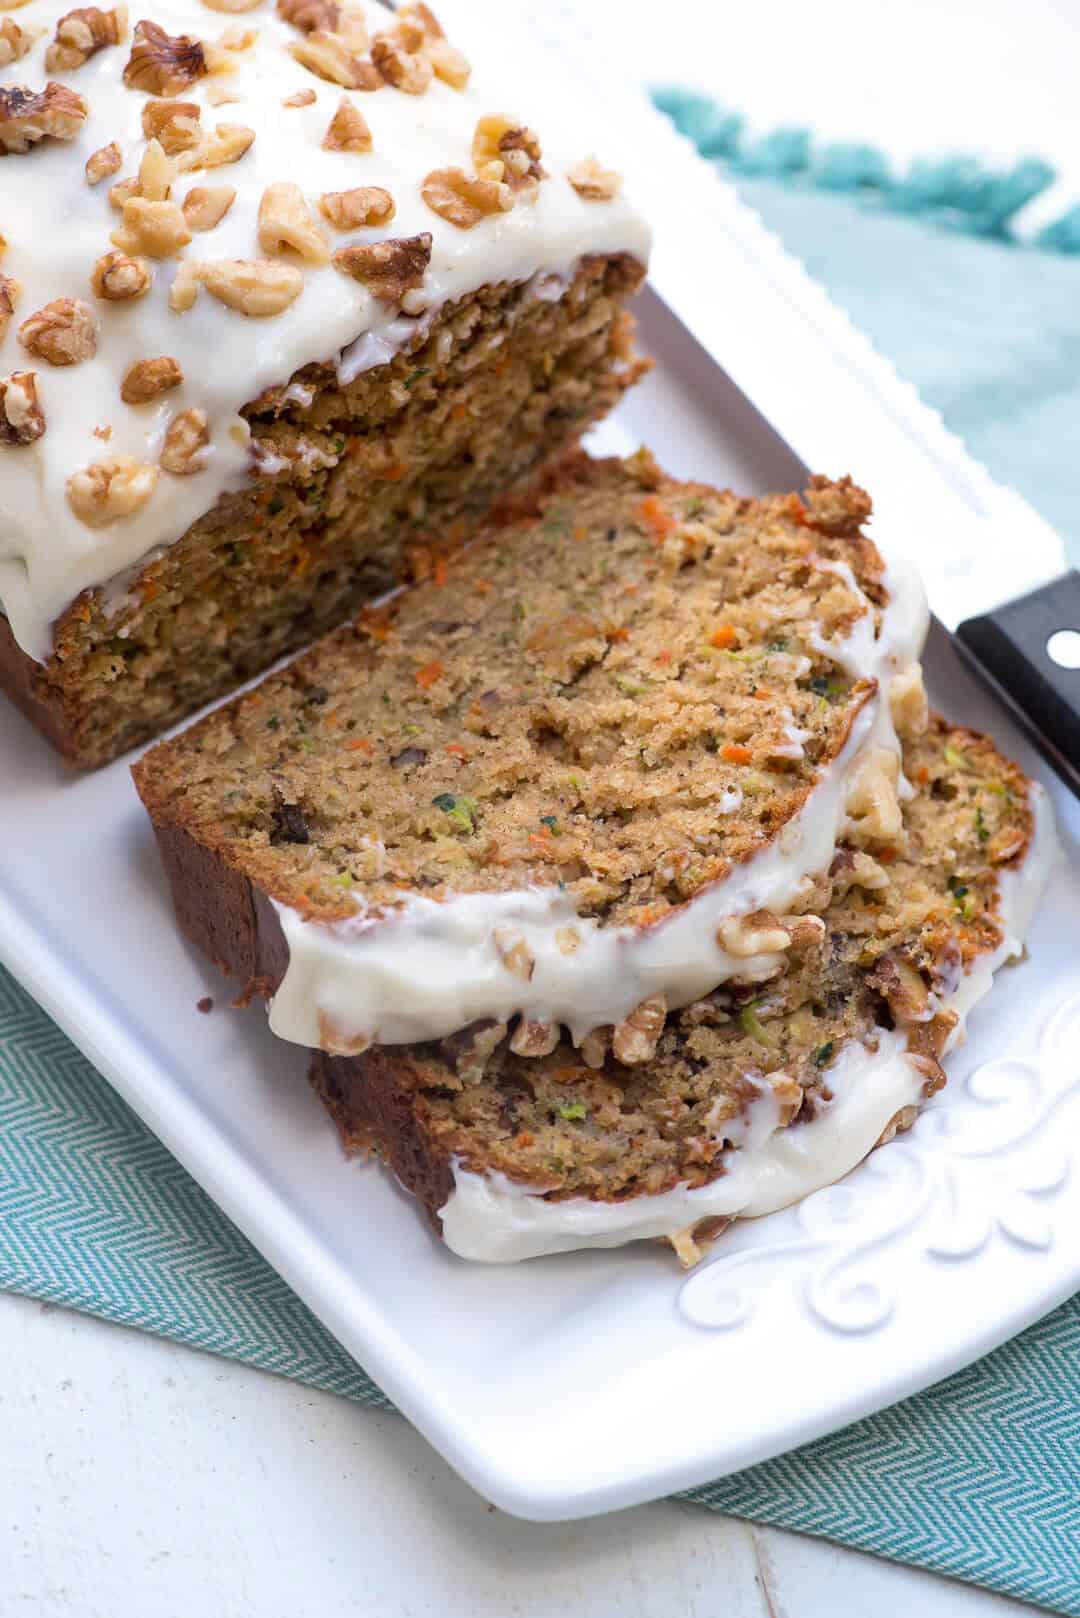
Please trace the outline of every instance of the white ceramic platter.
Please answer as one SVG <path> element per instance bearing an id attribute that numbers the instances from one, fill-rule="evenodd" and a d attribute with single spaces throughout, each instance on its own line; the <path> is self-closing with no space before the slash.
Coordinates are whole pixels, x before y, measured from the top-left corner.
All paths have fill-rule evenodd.
<path id="1" fill-rule="evenodd" d="M 844 1183 L 785 1213 L 735 1228 L 704 1267 L 684 1279 L 667 1248 L 650 1245 L 493 1268 L 467 1265 L 439 1246 L 411 1202 L 378 1167 L 344 1160 L 325 1115 L 304 1082 L 304 1053 L 271 1037 L 261 1008 L 233 1013 L 217 977 L 178 940 L 151 838 L 123 762 L 88 778 L 70 777 L 25 723 L 0 702 L 0 957 L 413 1421 L 476 1488 L 505 1509 L 535 1519 L 580 1516 L 633 1504 L 755 1462 L 848 1423 L 946 1375 L 1042 1315 L 1080 1285 L 1080 882 L 1078 806 L 1036 761 L 1005 716 L 971 681 L 939 631 L 928 660 L 932 698 L 956 718 L 989 728 L 1050 786 L 1074 864 L 1058 873 L 1031 940 L 1031 961 L 1003 973 L 998 992 L 973 1016 L 970 1042 L 951 1062 L 950 1085 L 906 1138 L 881 1150 Z M 604 432 L 607 448 L 648 440 L 671 470 L 754 491 L 799 486 L 803 468 L 655 297 L 643 303 L 643 339 L 660 366 Z M 220 1009 L 203 1017 L 195 1003 L 209 993 Z"/>

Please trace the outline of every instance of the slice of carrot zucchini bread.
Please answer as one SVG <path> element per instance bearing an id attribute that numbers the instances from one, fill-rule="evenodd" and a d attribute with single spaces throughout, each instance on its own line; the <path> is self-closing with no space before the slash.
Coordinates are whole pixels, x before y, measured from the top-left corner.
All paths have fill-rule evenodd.
<path id="1" fill-rule="evenodd" d="M 769 981 L 821 906 L 821 887 L 841 840 L 871 855 L 898 837 L 905 793 L 898 736 L 916 736 L 927 721 L 918 657 L 926 624 L 922 591 L 906 571 L 887 566 L 861 530 L 870 502 L 852 483 L 814 479 L 806 495 L 751 500 L 665 477 L 645 453 L 624 462 L 573 458 L 459 555 L 434 565 L 430 578 L 328 637 L 293 664 L 141 759 L 134 772 L 168 869 L 179 918 L 188 935 L 251 993 L 273 994 L 271 1024 L 284 1038 L 337 1053 L 442 1038 L 485 1018 L 514 1023 L 514 1053 L 539 1057 L 557 1047 L 563 1027 L 590 1058 L 610 1044 L 616 1060 L 631 1064 L 651 1054 L 668 1013 L 731 981 Z"/>
<path id="2" fill-rule="evenodd" d="M 159 0 L 130 27 L 124 7 L 71 11 L 63 0 L 36 0 L 31 22 L 5 21 L 0 81 L 4 256 L 0 271 L 0 683 L 75 764 L 100 765 L 345 619 L 451 538 L 471 532 L 499 494 L 577 440 L 639 374 L 625 304 L 644 276 L 649 234 L 617 173 L 586 156 L 594 134 L 495 42 L 470 39 L 467 7 L 448 0 L 447 32 L 421 0 L 391 8 L 359 0 L 270 0 L 262 4 Z"/>
<path id="3" fill-rule="evenodd" d="M 576 1049 L 567 1037 L 539 1059 L 516 1055 L 512 1024 L 484 1020 L 442 1041 L 410 1046 L 380 1046 L 350 1057 L 315 1053 L 310 1074 L 350 1150 L 375 1150 L 420 1201 L 451 1248 L 471 1260 L 508 1261 L 585 1246 L 612 1246 L 642 1237 L 665 1237 L 688 1264 L 734 1217 L 771 1212 L 842 1176 L 876 1145 L 913 1124 L 921 1101 L 945 1084 L 942 1058 L 963 1036 L 965 1014 L 989 988 L 993 970 L 1018 952 L 1053 858 L 1054 836 L 1046 796 L 984 738 L 934 718 L 923 735 L 905 745 L 904 770 L 916 787 L 894 837 L 874 850 L 842 843 L 820 888 L 821 914 L 796 926 L 784 965 L 763 983 L 729 982 L 670 1017 L 645 1065 L 625 1066 L 610 1049 Z"/>

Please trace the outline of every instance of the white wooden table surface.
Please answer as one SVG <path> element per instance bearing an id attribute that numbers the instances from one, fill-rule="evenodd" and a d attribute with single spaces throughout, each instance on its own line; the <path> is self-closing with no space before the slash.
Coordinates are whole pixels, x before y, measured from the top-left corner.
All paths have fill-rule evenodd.
<path id="1" fill-rule="evenodd" d="M 576 1525 L 535 1525 L 511 1519 L 478 1499 L 404 1421 L 143 1334 L 15 1297 L 0 1296 L 0 1616 L 6 1618 L 333 1618 L 728 1618 L 1018 1618 L 1037 1609 L 815 1541 L 726 1519 L 688 1504 L 665 1502 Z"/>

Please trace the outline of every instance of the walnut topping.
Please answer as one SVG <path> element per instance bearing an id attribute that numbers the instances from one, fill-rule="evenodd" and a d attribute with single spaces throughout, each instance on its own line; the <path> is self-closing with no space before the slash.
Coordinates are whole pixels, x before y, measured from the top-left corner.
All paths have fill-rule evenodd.
<path id="1" fill-rule="evenodd" d="M 242 98 L 232 90 L 225 86 L 212 86 L 207 89 L 205 98 L 208 106 L 217 107 L 238 102 Z"/>
<path id="2" fill-rule="evenodd" d="M 573 165 L 567 172 L 567 177 L 577 193 L 585 200 L 604 201 L 613 199 L 621 187 L 621 178 L 616 172 L 604 169 L 594 157 L 589 157 Z"/>
<path id="3" fill-rule="evenodd" d="M 61 84 L 49 80 L 43 92 L 33 92 L 24 86 L 0 85 L 0 150 L 12 153 L 25 153 L 35 144 L 46 138 L 69 141 L 77 137 L 88 114 L 88 104 L 85 98 Z"/>
<path id="4" fill-rule="evenodd" d="M 203 0 L 204 4 L 210 9 L 217 12 L 231 14 L 249 12 L 261 4 L 263 0 Z"/>
<path id="5" fill-rule="evenodd" d="M 928 722 L 928 703 L 921 668 L 917 660 L 913 661 L 896 674 L 889 683 L 888 696 L 890 713 L 894 727 L 899 737 L 905 740 L 911 740 L 925 733 Z"/>
<path id="6" fill-rule="evenodd" d="M 501 962 L 505 969 L 523 981 L 531 981 L 535 968 L 535 958 L 522 937 L 506 927 L 495 927 L 492 933 L 492 938 Z"/>
<path id="7" fill-rule="evenodd" d="M 196 261 L 182 260 L 179 265 L 169 292 L 169 306 L 172 311 L 178 313 L 186 312 L 193 306 L 198 296 L 200 285 L 200 272 L 203 266 Z"/>
<path id="8" fill-rule="evenodd" d="M 80 67 L 101 49 L 118 43 L 127 35 L 127 7 L 119 6 L 114 10 L 106 12 L 94 7 L 81 8 L 70 11 L 58 21 L 54 39 L 48 47 L 45 57 L 45 69 L 50 72 L 70 72 Z"/>
<path id="9" fill-rule="evenodd" d="M 780 1127 L 788 1127 L 799 1114 L 804 1099 L 802 1087 L 789 1075 L 780 1070 L 768 1075 L 768 1082 L 779 1109 L 779 1116 L 778 1120 Z"/>
<path id="10" fill-rule="evenodd" d="M 192 282 L 201 283 L 220 302 L 250 318 L 275 317 L 291 304 L 303 289 L 303 275 L 293 265 L 265 260 L 220 260 L 197 264 L 187 261 L 180 267 L 185 274 L 177 276 L 173 291 L 182 302 L 178 305 L 169 296 L 173 307 L 189 307 L 194 301 L 193 288 L 190 302 L 186 302 Z"/>
<path id="11" fill-rule="evenodd" d="M 0 341 L 5 335 L 16 306 L 21 290 L 20 283 L 13 278 L 0 273 Z"/>
<path id="12" fill-rule="evenodd" d="M 107 193 L 110 206 L 117 211 L 122 211 L 124 204 L 129 198 L 140 194 L 140 183 L 138 177 L 129 177 L 113 185 Z"/>
<path id="13" fill-rule="evenodd" d="M 726 917 L 718 927 L 717 942 L 728 953 L 739 958 L 749 958 L 759 955 L 786 951 L 792 943 L 791 933 L 779 924 L 776 916 L 768 910 L 759 910 L 746 915 Z"/>
<path id="14" fill-rule="evenodd" d="M 343 98 L 328 127 L 322 143 L 324 149 L 362 153 L 371 152 L 373 145 L 371 131 L 362 114 L 347 98 Z"/>
<path id="15" fill-rule="evenodd" d="M 31 32 L 23 28 L 12 18 L 0 19 L 0 67 L 6 66 L 21 58 L 30 48 L 35 38 Z"/>
<path id="16" fill-rule="evenodd" d="M 66 486 L 67 500 L 76 517 L 89 527 L 100 528 L 130 516 L 148 502 L 156 487 L 159 475 L 158 469 L 125 454 L 92 464 L 69 477 Z"/>
<path id="17" fill-rule="evenodd" d="M 332 0 L 277 0 L 277 12 L 282 19 L 306 33 L 318 30 L 328 32 L 336 30 L 340 15 L 340 7 Z"/>
<path id="18" fill-rule="evenodd" d="M 122 226 L 110 234 L 110 239 L 122 252 L 145 255 L 151 258 L 162 259 L 174 256 L 180 248 L 191 241 L 191 233 L 180 207 L 171 201 L 148 200 L 142 196 L 130 198 L 124 205 Z"/>
<path id="19" fill-rule="evenodd" d="M 1017 855 L 1026 847 L 1028 839 L 1025 831 L 1018 827 L 1005 826 L 990 839 L 987 848 L 987 856 L 992 866 L 1006 863 Z"/>
<path id="20" fill-rule="evenodd" d="M 898 1133 L 906 1132 L 912 1127 L 918 1116 L 918 1107 L 913 1105 L 907 1105 L 894 1114 L 874 1145 L 880 1146 L 890 1143 Z"/>
<path id="21" fill-rule="evenodd" d="M 139 360 L 129 367 L 122 378 L 120 390 L 121 400 L 130 405 L 144 403 L 181 384 L 184 379 L 183 372 L 178 362 L 169 355 Z"/>
<path id="22" fill-rule="evenodd" d="M 157 24 L 144 19 L 138 22 L 135 28 L 132 50 L 123 74 L 124 83 L 130 88 L 159 96 L 175 96 L 202 77 L 206 70 L 204 49 L 200 42 L 186 35 L 172 36 Z"/>
<path id="23" fill-rule="evenodd" d="M 484 178 L 505 182 L 513 190 L 534 189 L 537 182 L 547 176 L 540 163 L 541 151 L 538 139 L 533 131 L 502 115 L 490 115 L 478 120 L 472 142 L 472 157 L 477 170 Z"/>
<path id="24" fill-rule="evenodd" d="M 472 228 L 483 218 L 513 207 L 513 192 L 504 182 L 467 175 L 461 168 L 449 168 L 430 172 L 421 183 L 421 194 L 426 204 L 441 217 L 462 230 Z"/>
<path id="25" fill-rule="evenodd" d="M 280 182 L 267 187 L 261 198 L 258 213 L 258 244 L 265 254 L 280 254 L 290 248 L 310 263 L 326 264 L 331 254 L 325 239 L 313 220 L 300 187 L 290 182 Z"/>
<path id="26" fill-rule="evenodd" d="M 528 1057 L 542 1057 L 551 1054 L 559 1043 L 560 1033 L 558 1023 L 542 1022 L 522 1017 L 519 1021 L 509 1042 L 509 1049 L 516 1054 Z"/>
<path id="27" fill-rule="evenodd" d="M 92 358 L 97 349 L 97 323 L 91 309 L 80 300 L 61 298 L 49 303 L 29 317 L 19 328 L 18 337 L 22 345 L 37 356 L 56 366 L 70 366 Z"/>
<path id="28" fill-rule="evenodd" d="M 200 126 L 201 108 L 195 102 L 150 100 L 145 103 L 142 110 L 142 129 L 147 140 L 157 140 L 165 153 L 171 155 L 197 147 L 202 137 Z"/>
<path id="29" fill-rule="evenodd" d="M 178 170 L 183 172 L 229 165 L 240 160 L 250 148 L 255 139 L 255 132 L 246 126 L 218 123 L 212 135 L 205 135 L 199 145 L 192 150 L 181 153 L 176 160 Z"/>
<path id="30" fill-rule="evenodd" d="M 189 228 L 194 231 L 204 232 L 215 228 L 231 207 L 236 197 L 235 187 L 222 185 L 209 187 L 199 186 L 193 187 L 183 199 L 182 211 Z"/>
<path id="31" fill-rule="evenodd" d="M 115 173 L 120 169 L 122 159 L 119 145 L 114 141 L 96 150 L 87 160 L 84 169 L 87 183 L 92 186 Z"/>
<path id="32" fill-rule="evenodd" d="M 317 93 L 312 89 L 304 89 L 284 98 L 282 102 L 283 107 L 290 108 L 299 108 L 313 104 L 317 99 Z"/>
<path id="33" fill-rule="evenodd" d="M 899 757 L 891 748 L 873 747 L 865 750 L 851 772 L 845 803 L 848 820 L 847 835 L 850 840 L 860 846 L 873 841 L 895 842 L 902 834 L 902 817 L 897 794 L 899 771 Z"/>
<path id="34" fill-rule="evenodd" d="M 630 1066 L 653 1058 L 666 1019 L 666 998 L 662 995 L 656 995 L 643 1002 L 620 1024 L 615 1027 L 612 1037 L 612 1048 L 615 1059 Z"/>
<path id="35" fill-rule="evenodd" d="M 168 427 L 159 459 L 161 467 L 174 475 L 190 475 L 201 471 L 205 465 L 205 451 L 210 442 L 205 411 L 191 407 L 175 416 Z"/>
<path id="36" fill-rule="evenodd" d="M 324 217 L 337 229 L 345 231 L 367 226 L 385 226 L 395 215 L 395 205 L 391 194 L 382 187 L 355 187 L 347 191 L 324 193 L 319 199 L 319 208 Z"/>
<path id="37" fill-rule="evenodd" d="M 594 1028 L 583 1037 L 579 1048 L 582 1059 L 587 1066 L 595 1070 L 602 1069 L 605 1064 L 609 1041 L 612 1031 L 610 1026 Z"/>
<path id="38" fill-rule="evenodd" d="M 160 142 L 151 138 L 141 160 L 138 178 L 139 186 L 137 194 L 142 199 L 155 202 L 168 200 L 174 175 L 174 169 Z"/>
<path id="39" fill-rule="evenodd" d="M 378 72 L 385 81 L 404 93 L 415 95 L 423 94 L 430 85 L 433 75 L 432 64 L 424 54 L 407 50 L 399 39 L 387 33 L 376 36 L 371 45 L 371 60 Z"/>
<path id="40" fill-rule="evenodd" d="M 436 77 L 455 90 L 464 90 L 471 74 L 471 66 L 464 54 L 443 38 L 427 40 L 423 52 L 431 64 Z"/>
<path id="41" fill-rule="evenodd" d="M 348 41 L 336 34 L 317 29 L 308 34 L 306 38 L 289 46 L 290 54 L 307 69 L 326 81 L 354 90 L 376 88 L 380 80 L 372 65 L 355 52 Z"/>
<path id="42" fill-rule="evenodd" d="M 423 0 L 407 0 L 398 7 L 396 17 L 399 25 L 410 24 L 417 26 L 427 41 L 444 38 L 444 31 L 433 12 Z"/>
<path id="43" fill-rule="evenodd" d="M 340 249 L 332 255 L 335 268 L 363 284 L 380 300 L 392 303 L 399 302 L 406 292 L 421 286 L 431 256 L 432 238 L 428 232 L 416 236 L 361 245 L 355 244 Z"/>
<path id="44" fill-rule="evenodd" d="M 8 378 L 0 378 L 0 443 L 11 445 L 24 445 L 34 442 L 44 434 L 46 427 L 45 418 L 37 397 L 35 371 L 13 372 Z"/>
<path id="45" fill-rule="evenodd" d="M 96 260 L 91 276 L 91 288 L 98 297 L 111 301 L 120 301 L 133 299 L 143 296 L 148 290 L 152 282 L 152 272 L 144 260 L 113 251 Z"/>

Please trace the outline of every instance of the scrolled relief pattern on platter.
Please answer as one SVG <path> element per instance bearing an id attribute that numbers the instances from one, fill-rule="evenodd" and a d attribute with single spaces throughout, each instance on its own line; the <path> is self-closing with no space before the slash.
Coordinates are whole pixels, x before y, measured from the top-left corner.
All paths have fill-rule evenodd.
<path id="1" fill-rule="evenodd" d="M 1067 1000 L 1050 1019 L 1031 1058 L 1003 1057 L 982 1063 L 950 1094 L 949 1089 L 925 1110 L 908 1133 L 872 1153 L 846 1181 L 811 1195 L 794 1211 L 795 1235 L 768 1240 L 769 1221 L 762 1222 L 763 1241 L 708 1262 L 682 1283 L 677 1305 L 687 1322 L 710 1329 L 732 1330 L 749 1321 L 772 1289 L 782 1282 L 800 1296 L 809 1316 L 820 1327 L 843 1334 L 870 1333 L 886 1325 L 900 1306 L 899 1273 L 915 1263 L 971 1263 L 1001 1240 L 1033 1255 L 1048 1251 L 1056 1241 L 1056 1200 L 1069 1176 L 1069 1158 L 1055 1125 L 1060 1111 L 1080 1095 L 1080 993 Z"/>

